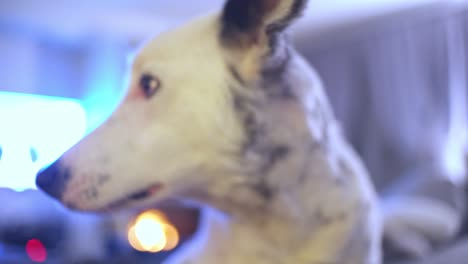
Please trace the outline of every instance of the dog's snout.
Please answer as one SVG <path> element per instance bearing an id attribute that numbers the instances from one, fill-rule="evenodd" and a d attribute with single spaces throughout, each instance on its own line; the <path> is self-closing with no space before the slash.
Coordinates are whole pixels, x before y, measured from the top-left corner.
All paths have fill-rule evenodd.
<path id="1" fill-rule="evenodd" d="M 56 199 L 60 199 L 68 181 L 70 177 L 70 173 L 68 169 L 62 166 L 60 162 L 58 161 L 47 168 L 38 174 L 36 180 L 36 185 L 45 192 Z"/>

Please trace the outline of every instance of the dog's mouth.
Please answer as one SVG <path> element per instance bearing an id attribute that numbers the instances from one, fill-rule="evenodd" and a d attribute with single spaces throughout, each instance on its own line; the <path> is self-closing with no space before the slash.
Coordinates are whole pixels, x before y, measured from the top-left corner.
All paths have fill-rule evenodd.
<path id="1" fill-rule="evenodd" d="M 163 186 L 161 183 L 156 183 L 145 189 L 134 192 L 124 198 L 123 198 L 111 203 L 102 210 L 106 210 L 104 211 L 119 209 L 136 202 L 144 200 L 151 197 L 161 190 Z"/>

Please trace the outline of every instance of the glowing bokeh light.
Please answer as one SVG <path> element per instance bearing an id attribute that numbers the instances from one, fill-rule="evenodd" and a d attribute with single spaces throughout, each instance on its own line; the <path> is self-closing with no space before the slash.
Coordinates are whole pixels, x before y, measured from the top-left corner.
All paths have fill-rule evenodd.
<path id="1" fill-rule="evenodd" d="M 137 216 L 135 220 L 131 224 L 128 230 L 128 239 L 131 246 L 138 251 L 145 252 L 156 253 L 162 251 L 169 251 L 175 248 L 179 242 L 179 234 L 177 230 L 167 219 L 161 212 L 154 210 L 150 210 L 144 212 Z"/>
<path id="2" fill-rule="evenodd" d="M 2 149 L 2 156 L 0 160 L 0 187 L 5 187 L 20 191 L 31 188 L 35 188 L 35 176 L 38 170 L 50 164 L 83 137 L 86 131 L 86 114 L 82 106 L 77 100 L 62 98 L 13 93 L 0 92 L 0 145 Z"/>
<path id="3" fill-rule="evenodd" d="M 136 237 L 145 251 L 156 252 L 163 250 L 165 246 L 167 241 L 165 236 L 163 224 L 156 219 L 152 219 L 148 216 L 139 220 L 137 224 L 135 225 L 134 229 Z"/>
<path id="4" fill-rule="evenodd" d="M 36 239 L 32 239 L 27 242 L 25 249 L 28 256 L 33 262 L 42 263 L 46 261 L 47 259 L 47 252 L 46 248 L 42 242 L 40 240 Z"/>

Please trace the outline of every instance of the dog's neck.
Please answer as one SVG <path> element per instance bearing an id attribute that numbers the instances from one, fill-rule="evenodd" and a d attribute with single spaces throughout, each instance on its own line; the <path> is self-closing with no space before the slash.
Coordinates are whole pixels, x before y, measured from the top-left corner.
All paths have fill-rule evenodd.
<path id="1" fill-rule="evenodd" d="M 188 258 L 205 264 L 218 263 L 220 258 L 230 263 L 322 263 L 313 261 L 334 260 L 340 256 L 341 243 L 346 241 L 338 241 L 325 232 L 318 235 L 317 230 L 325 230 L 324 226 L 335 228 L 339 232 L 349 227 L 341 218 L 346 211 L 354 206 L 353 201 L 344 201 L 333 193 L 336 185 L 345 185 L 345 179 L 335 175 L 329 166 L 334 160 L 327 160 L 323 154 L 324 146 L 320 144 L 303 144 L 291 149 L 286 157 L 266 175 L 248 175 L 260 178 L 244 181 L 245 177 L 224 175 L 225 184 L 211 186 L 209 195 L 200 199 L 225 216 L 221 218 L 210 212 L 205 221 L 206 229 L 202 236 L 206 239 L 202 244 L 202 250 L 197 250 L 195 256 L 188 256 Z M 324 244 L 317 246 L 317 240 Z"/>
<path id="2" fill-rule="evenodd" d="M 327 160 L 316 160 L 324 158 L 329 134 L 327 126 L 334 122 L 331 112 L 317 77 L 293 50 L 286 45 L 276 49 L 276 55 L 269 61 L 262 74 L 262 80 L 253 87 L 246 87 L 244 82 L 240 80 L 239 87 L 231 87 L 236 112 L 245 135 L 244 142 L 235 157 L 229 156 L 228 160 L 238 160 L 239 168 L 232 171 L 209 172 L 215 180 L 211 181 L 216 185 L 208 189 L 208 203 L 239 220 L 245 219 L 251 222 L 265 223 L 265 218 L 284 219 L 295 218 L 303 215 L 306 210 L 301 204 L 300 195 L 310 195 L 308 183 L 315 180 L 311 174 L 320 166 L 327 170 Z M 303 77 L 297 84 L 290 81 L 297 79 L 294 74 Z M 310 170 L 310 163 L 317 163 L 314 170 Z M 308 80 L 302 76 L 309 76 Z"/>
<path id="3" fill-rule="evenodd" d="M 307 95 L 305 90 L 289 90 L 285 93 L 276 93 L 264 103 L 237 97 L 237 105 L 240 117 L 246 119 L 247 140 L 241 160 L 242 167 L 241 172 L 221 175 L 213 173 L 213 177 L 222 177 L 222 181 L 214 180 L 205 194 L 196 194 L 192 197 L 227 215 L 223 224 L 213 219 L 208 220 L 211 231 L 205 248 L 198 257 L 209 263 L 211 257 L 237 252 L 237 257 L 229 255 L 229 259 L 246 262 L 255 258 L 252 254 L 271 254 L 270 258 L 264 258 L 267 263 L 273 258 L 281 258 L 285 261 L 292 256 L 296 256 L 297 263 L 311 261 L 305 258 L 301 259 L 301 255 L 311 256 L 312 241 L 311 236 L 318 235 L 313 233 L 318 227 L 334 221 L 342 208 L 349 208 L 350 204 L 339 199 L 333 192 L 340 184 L 344 184 L 343 170 L 354 170 L 342 162 L 341 153 L 334 153 L 334 141 L 342 139 L 337 131 L 327 103 L 317 79 L 313 78 L 309 80 L 303 80 L 299 87 L 306 87 L 311 94 Z M 292 75 L 296 72 L 304 74 L 303 69 L 296 68 L 305 67 L 300 59 L 289 61 Z M 293 88 L 277 86 L 278 90 Z M 333 208 L 328 205 L 337 199 Z M 331 193 L 324 194 L 323 189 Z M 344 145 L 343 141 L 336 145 Z M 249 245 L 248 250 L 243 243 Z"/>

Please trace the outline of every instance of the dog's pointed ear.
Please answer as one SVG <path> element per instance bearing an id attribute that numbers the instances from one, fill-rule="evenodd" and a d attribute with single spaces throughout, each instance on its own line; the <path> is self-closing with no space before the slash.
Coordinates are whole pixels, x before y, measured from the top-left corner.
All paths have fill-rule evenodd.
<path id="1" fill-rule="evenodd" d="M 244 81 L 257 80 L 268 62 L 267 58 L 277 58 L 277 52 L 283 50 L 277 46 L 282 46 L 282 42 L 278 41 L 278 33 L 282 32 L 294 19 L 300 16 L 305 7 L 307 0 L 227 0 L 221 18 L 221 32 L 220 36 L 222 45 L 228 49 L 226 59 L 232 70 Z M 280 59 L 272 61 L 281 61 L 281 57 Z"/>
<path id="2" fill-rule="evenodd" d="M 277 33 L 282 31 L 296 18 L 300 16 L 305 7 L 307 0 L 227 0 L 221 17 L 222 23 L 221 36 L 223 43 L 227 45 L 234 44 L 237 46 L 241 45 L 244 47 L 247 45 L 258 45 L 267 44 L 270 39 Z"/>

